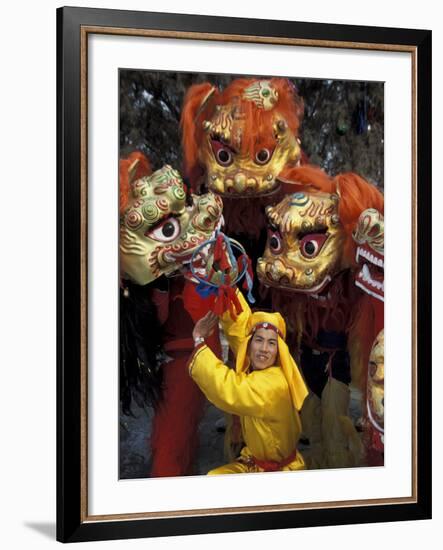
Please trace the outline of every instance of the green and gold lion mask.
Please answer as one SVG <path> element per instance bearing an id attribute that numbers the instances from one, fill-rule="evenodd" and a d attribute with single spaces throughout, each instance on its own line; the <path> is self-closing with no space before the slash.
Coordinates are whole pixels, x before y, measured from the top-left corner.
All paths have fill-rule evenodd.
<path id="1" fill-rule="evenodd" d="M 210 238 L 222 222 L 222 200 L 210 192 L 202 196 L 193 195 L 187 197 L 181 176 L 177 171 L 166 165 L 158 171 L 130 182 L 130 191 L 128 201 L 120 219 L 120 264 L 122 276 L 140 285 L 148 284 L 162 275 L 168 275 L 182 268 L 191 258 L 196 247 Z"/>

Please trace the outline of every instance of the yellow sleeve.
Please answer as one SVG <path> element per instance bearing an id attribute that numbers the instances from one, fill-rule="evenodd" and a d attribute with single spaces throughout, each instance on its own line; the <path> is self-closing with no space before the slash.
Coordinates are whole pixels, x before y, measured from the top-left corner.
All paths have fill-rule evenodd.
<path id="1" fill-rule="evenodd" d="M 275 390 L 264 372 L 253 372 L 249 374 L 239 373 L 223 364 L 206 345 L 197 350 L 191 360 L 189 367 L 190 375 L 200 388 L 210 402 L 220 409 L 232 414 L 247 416 L 265 417 L 266 407 Z"/>
<path id="2" fill-rule="evenodd" d="M 236 293 L 242 307 L 242 311 L 235 320 L 232 319 L 229 311 L 226 312 L 221 316 L 220 321 L 223 331 L 231 349 L 236 357 L 240 343 L 246 338 L 246 329 L 249 318 L 251 315 L 251 310 L 242 293 L 237 288 Z"/>

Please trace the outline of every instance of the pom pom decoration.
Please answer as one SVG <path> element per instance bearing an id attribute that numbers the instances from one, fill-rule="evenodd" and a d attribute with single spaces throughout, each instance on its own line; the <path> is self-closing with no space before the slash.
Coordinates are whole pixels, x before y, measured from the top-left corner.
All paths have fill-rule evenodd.
<path id="1" fill-rule="evenodd" d="M 252 304 L 256 302 L 252 294 L 253 274 L 250 260 L 241 244 L 233 239 L 231 239 L 221 232 L 217 231 L 214 238 L 206 241 L 196 248 L 190 262 L 190 268 L 193 278 L 198 281 L 197 292 L 204 298 L 215 297 L 210 309 L 219 316 L 228 311 L 234 321 L 242 308 L 235 291 L 236 284 L 244 277 L 243 287 L 247 292 L 248 301 Z"/>

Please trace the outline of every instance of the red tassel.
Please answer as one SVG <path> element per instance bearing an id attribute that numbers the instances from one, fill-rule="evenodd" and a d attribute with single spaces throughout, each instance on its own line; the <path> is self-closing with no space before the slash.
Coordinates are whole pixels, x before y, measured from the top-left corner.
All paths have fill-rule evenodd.
<path id="1" fill-rule="evenodd" d="M 223 272 L 225 272 L 229 270 L 230 268 L 230 264 L 228 260 L 227 251 L 223 251 L 222 249 L 222 256 L 220 260 L 220 267 Z"/>
<path id="2" fill-rule="evenodd" d="M 214 302 L 212 309 L 215 314 L 220 317 L 224 312 L 223 303 L 223 302 L 220 298 L 220 296 L 217 296 L 216 300 Z"/>
<path id="3" fill-rule="evenodd" d="M 230 309 L 231 314 L 231 318 L 235 320 L 238 314 L 239 315 L 243 310 L 243 309 L 235 291 L 231 286 L 229 289 L 231 311 Z"/>
<path id="4" fill-rule="evenodd" d="M 223 251 L 222 247 L 223 243 L 223 238 L 221 234 L 220 233 L 217 237 L 214 247 L 214 263 L 220 261 L 222 257 L 222 253 Z"/>
<path id="5" fill-rule="evenodd" d="M 221 271 L 224 272 L 230 269 L 230 264 L 227 255 L 227 251 L 223 249 L 223 244 L 224 242 L 222 234 L 218 234 L 216 242 L 214 248 L 214 263 L 216 263 Z"/>
<path id="6" fill-rule="evenodd" d="M 248 272 L 251 278 L 252 281 L 253 279 L 253 272 L 251 258 L 248 256 L 246 256 L 248 264 Z"/>
<path id="7" fill-rule="evenodd" d="M 237 269 L 238 273 L 241 273 L 243 268 L 243 260 L 242 262 L 243 255 L 237 259 Z"/>
<path id="8" fill-rule="evenodd" d="M 232 319 L 234 320 L 238 317 L 236 316 L 241 313 L 243 309 L 234 289 L 228 285 L 224 285 L 219 288 L 219 292 L 212 309 L 217 316 L 221 316 L 223 314 L 228 310 Z"/>
<path id="9" fill-rule="evenodd" d="M 254 279 L 253 274 L 251 261 L 250 257 L 246 255 L 242 255 L 240 259 L 245 259 L 247 264 L 247 271 L 252 282 Z M 242 285 L 243 289 L 248 290 L 249 290 L 247 278 L 245 276 Z M 242 268 L 238 268 L 243 270 L 243 265 L 242 264 Z"/>

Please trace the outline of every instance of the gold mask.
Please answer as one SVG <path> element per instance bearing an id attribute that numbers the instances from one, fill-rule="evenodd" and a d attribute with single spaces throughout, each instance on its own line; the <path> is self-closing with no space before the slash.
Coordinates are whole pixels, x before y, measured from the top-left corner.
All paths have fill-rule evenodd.
<path id="1" fill-rule="evenodd" d="M 384 217 L 377 209 L 367 209 L 360 215 L 357 226 L 353 234 L 353 239 L 357 244 L 356 255 L 356 259 L 361 269 L 356 275 L 355 284 L 365 292 L 378 299 L 384 302 Z"/>
<path id="2" fill-rule="evenodd" d="M 278 110 L 278 94 L 269 81 L 255 81 L 245 89 L 241 98 L 233 98 L 229 103 L 216 106 L 212 116 L 202 122 L 205 134 L 199 149 L 199 162 L 205 166 L 207 174 L 207 186 L 213 192 L 234 198 L 245 198 L 266 195 L 277 191 L 279 184 L 276 179 L 285 167 L 298 164 L 301 152 L 299 141 L 294 132 L 289 128 L 284 116 Z M 250 108 L 265 113 L 272 111 L 271 116 L 266 116 L 268 134 L 274 137 L 266 146 L 260 144 L 260 135 L 256 137 L 257 145 L 252 153 L 243 146 L 244 135 L 254 129 L 246 127 L 244 111 Z"/>
<path id="3" fill-rule="evenodd" d="M 150 175 L 137 180 L 131 184 L 131 194 L 128 205 L 120 219 L 120 259 L 122 276 L 140 285 L 145 285 L 162 275 L 167 275 L 183 267 L 190 259 L 195 248 L 204 241 L 210 238 L 222 220 L 222 200 L 211 193 L 199 196 L 192 195 L 192 206 L 186 206 L 186 195 L 180 174 L 167 165 Z"/>
<path id="4" fill-rule="evenodd" d="M 263 257 L 258 259 L 257 272 L 260 281 L 265 285 L 293 291 L 307 293 L 316 297 L 343 268 L 342 261 L 342 250 L 345 237 L 338 215 L 339 195 L 317 192 L 299 192 L 287 196 L 276 206 L 266 208 L 270 226 L 267 243 Z"/>
<path id="5" fill-rule="evenodd" d="M 384 431 L 384 328 L 378 335 L 372 348 L 369 360 L 369 366 L 367 390 L 367 410 L 369 419 L 372 425 L 379 431 Z"/>

